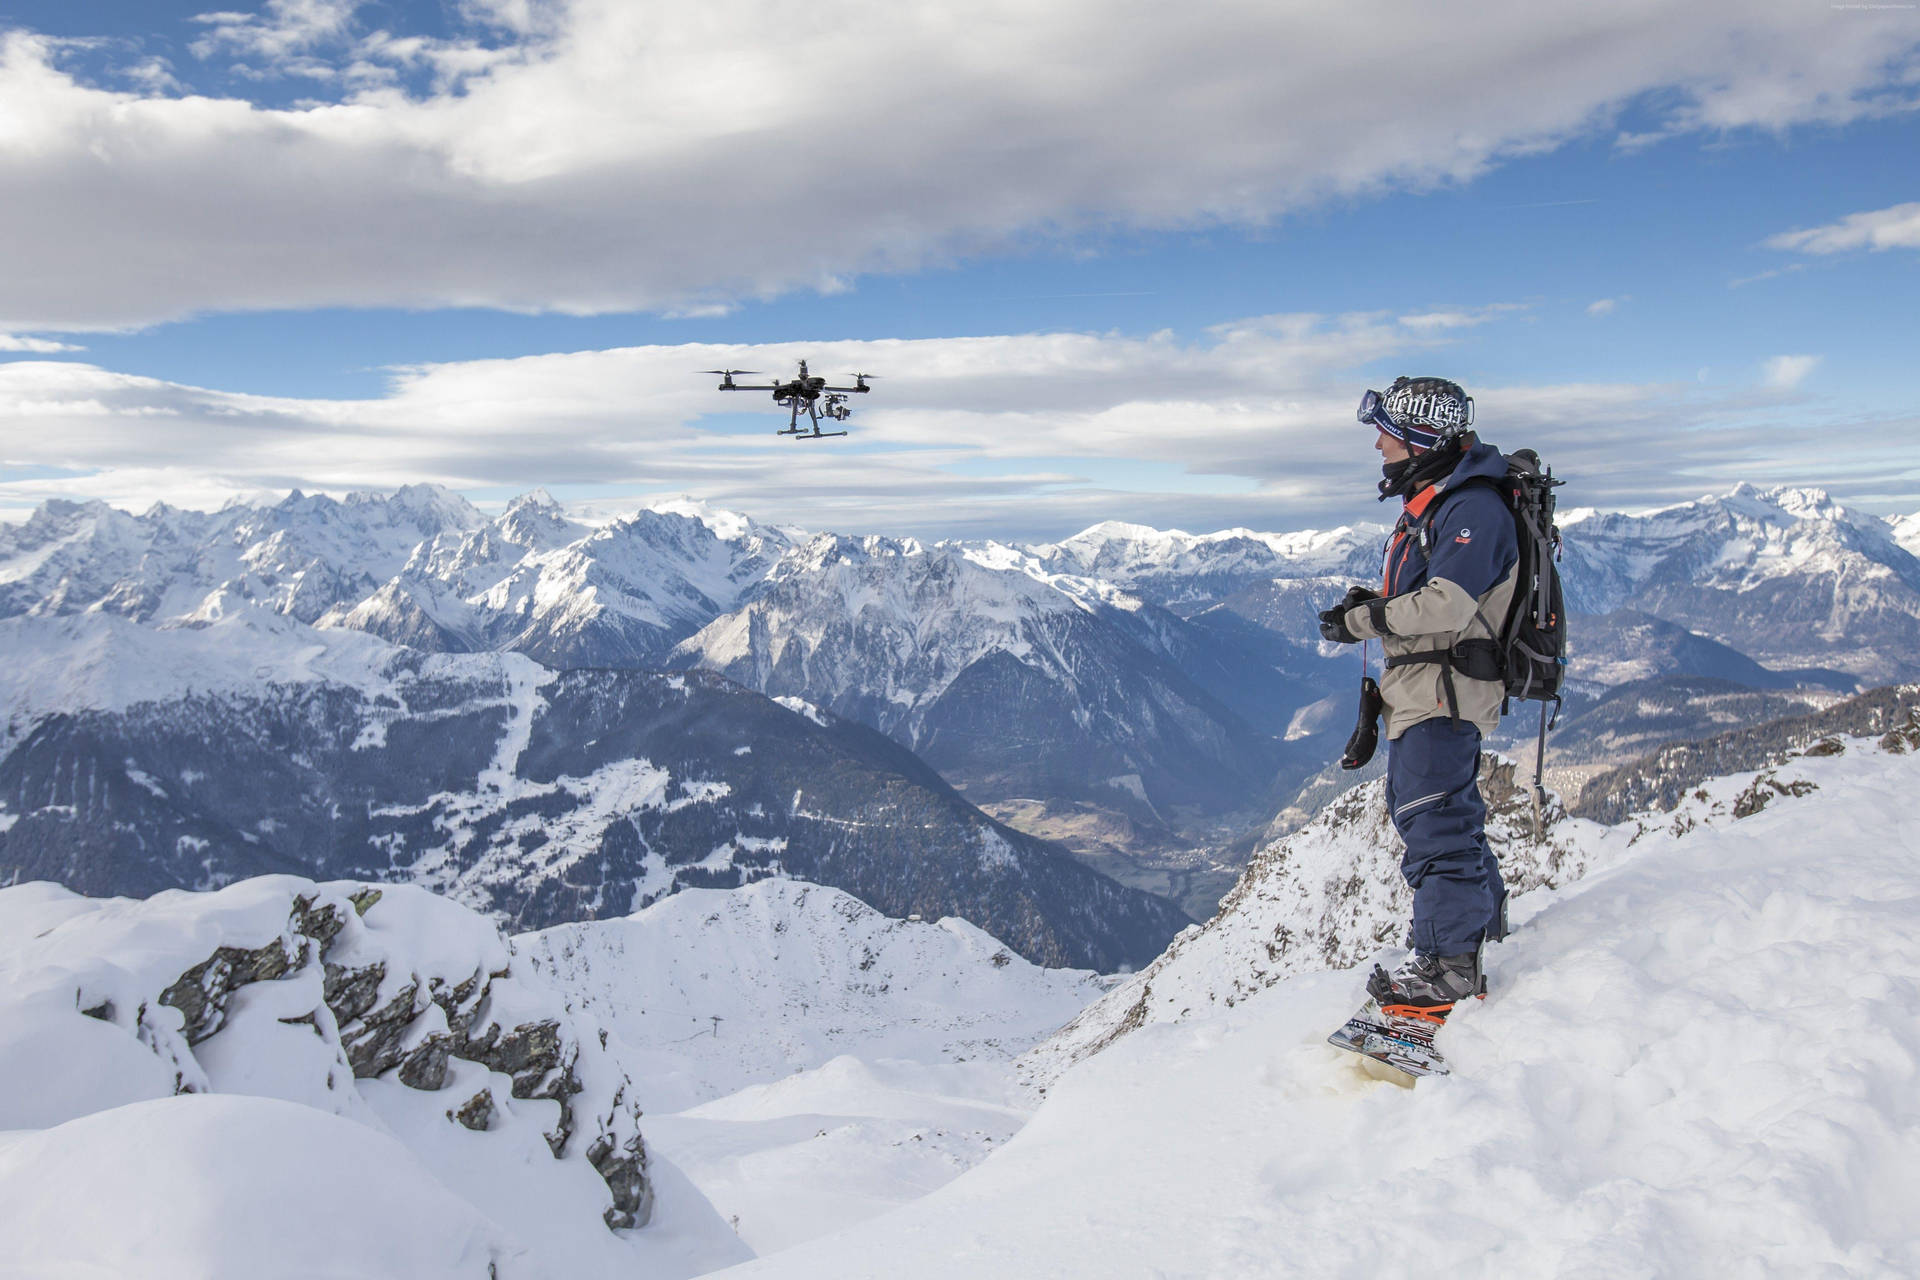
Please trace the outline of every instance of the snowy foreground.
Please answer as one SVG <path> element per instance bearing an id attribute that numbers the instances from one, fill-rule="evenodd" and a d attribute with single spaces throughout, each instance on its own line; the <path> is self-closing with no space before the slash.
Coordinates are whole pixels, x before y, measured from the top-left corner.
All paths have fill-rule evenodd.
<path id="1" fill-rule="evenodd" d="M 1920 820 L 1912 811 L 1920 731 L 1830 744 L 1776 768 L 1705 784 L 1675 814 L 1611 829 L 1562 821 L 1514 913 L 1522 928 L 1491 956 L 1492 997 L 1458 1015 L 1442 1040 L 1457 1074 L 1406 1090 L 1370 1079 L 1323 1039 L 1353 1008 L 1360 972 L 1318 968 L 1376 950 L 1397 909 L 1384 900 L 1336 910 L 1303 888 L 1378 871 L 1371 813 L 1342 809 L 1262 855 L 1231 909 L 1124 984 L 1028 965 L 969 924 L 890 921 L 835 890 L 789 882 L 679 894 L 635 916 L 503 940 L 483 918 L 417 889 L 260 878 L 214 893 L 94 901 L 42 884 L 0 890 L 0 1154 L 0 1274 L 190 1277 L 923 1277 L 1920 1275 L 1920 922 Z"/>
<path id="2" fill-rule="evenodd" d="M 1843 1276 L 1920 1274 L 1920 1222 L 1912 1213 L 1920 1162 L 1920 824 L 1911 803 L 1920 761 L 1855 744 L 1841 757 L 1798 760 L 1779 779 L 1819 788 L 1723 827 L 1639 839 L 1615 864 L 1568 889 L 1528 894 L 1516 914 L 1524 926 L 1493 955 L 1491 998 L 1459 1015 L 1443 1037 L 1457 1074 L 1407 1090 L 1368 1078 L 1323 1039 L 1352 1009 L 1360 976 L 1351 970 L 1298 976 L 1199 1017 L 1141 1027 L 1062 1075 L 1026 1129 L 989 1160 L 930 1196 L 869 1224 L 724 1273 L 734 1277 L 879 1277 L 1004 1276 Z"/>
<path id="3" fill-rule="evenodd" d="M 768 880 L 738 891 L 686 890 L 632 917 L 504 939 L 484 916 L 412 886 L 325 885 L 284 875 L 247 880 L 216 893 L 165 892 L 145 901 L 85 898 L 47 883 L 0 889 L 0 1276 L 90 1274 L 154 1277 L 690 1277 L 860 1221 L 942 1184 L 1010 1138 L 1025 1118 L 1008 1060 L 1075 1014 L 1105 988 L 1092 973 L 1036 968 L 966 921 L 891 921 L 835 888 Z"/>

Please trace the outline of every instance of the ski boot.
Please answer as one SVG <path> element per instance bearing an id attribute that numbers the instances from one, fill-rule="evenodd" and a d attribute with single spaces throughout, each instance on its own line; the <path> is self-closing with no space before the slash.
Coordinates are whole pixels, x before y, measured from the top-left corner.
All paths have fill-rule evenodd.
<path id="1" fill-rule="evenodd" d="M 1404 1031 L 1430 1046 L 1433 1033 L 1462 998 L 1485 998 L 1486 984 L 1482 966 L 1483 943 L 1473 951 L 1451 956 L 1437 956 L 1415 951 L 1391 975 L 1377 963 L 1367 982 L 1368 991 L 1395 1032 Z"/>

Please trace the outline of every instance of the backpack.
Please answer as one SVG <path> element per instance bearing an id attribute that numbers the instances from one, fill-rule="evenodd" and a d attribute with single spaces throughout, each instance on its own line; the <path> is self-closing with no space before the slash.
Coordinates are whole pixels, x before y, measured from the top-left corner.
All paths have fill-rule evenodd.
<path id="1" fill-rule="evenodd" d="M 1515 520 L 1519 551 L 1513 600 L 1499 639 L 1505 694 L 1503 715 L 1513 699 L 1540 701 L 1541 705 L 1532 788 L 1534 843 L 1542 841 L 1546 795 L 1543 783 L 1545 739 L 1563 704 L 1560 691 L 1567 666 L 1567 622 L 1561 575 L 1558 568 L 1561 538 L 1555 519 L 1555 489 L 1566 482 L 1555 479 L 1533 449 L 1521 449 L 1506 457 L 1509 471 L 1503 481 L 1492 481 Z M 1553 703 L 1552 720 L 1548 715 L 1547 703 Z"/>
<path id="2" fill-rule="evenodd" d="M 1567 625 L 1562 582 L 1557 563 L 1560 549 L 1560 532 L 1555 523 L 1555 489 L 1566 482 L 1555 479 L 1531 448 L 1507 456 L 1508 473 L 1503 482 L 1494 482 L 1515 521 L 1519 554 L 1514 595 L 1499 639 L 1502 673 L 1507 699 L 1552 701 L 1557 716 L 1567 662 Z"/>

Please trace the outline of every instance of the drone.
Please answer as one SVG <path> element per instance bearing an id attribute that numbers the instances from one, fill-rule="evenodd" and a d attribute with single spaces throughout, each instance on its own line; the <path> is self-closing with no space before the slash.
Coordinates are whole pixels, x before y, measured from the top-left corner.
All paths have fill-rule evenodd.
<path id="1" fill-rule="evenodd" d="M 776 404 L 790 407 L 790 426 L 776 435 L 818 439 L 847 436 L 846 430 L 822 432 L 822 418 L 843 423 L 852 413 L 846 402 L 850 394 L 867 393 L 873 389 L 867 383 L 878 376 L 864 373 L 854 375 L 854 385 L 849 387 L 831 387 L 825 377 L 810 375 L 807 360 L 801 359 L 797 378 L 772 384 L 739 384 L 734 381 L 735 376 L 755 376 L 758 371 L 742 370 L 710 370 L 705 372 L 723 376 L 718 389 L 724 391 L 770 391 Z M 811 426 L 810 431 L 798 424 L 801 411 L 807 412 Z"/>

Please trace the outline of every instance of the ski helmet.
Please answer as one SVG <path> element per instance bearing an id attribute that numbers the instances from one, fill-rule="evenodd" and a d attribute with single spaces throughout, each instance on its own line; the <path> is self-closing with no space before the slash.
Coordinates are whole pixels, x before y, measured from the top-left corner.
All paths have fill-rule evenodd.
<path id="1" fill-rule="evenodd" d="M 1401 377 L 1397 378 L 1386 393 L 1370 390 L 1364 394 L 1356 418 L 1416 449 L 1429 450 L 1459 437 L 1473 423 L 1473 401 L 1456 382 L 1436 377 Z"/>

